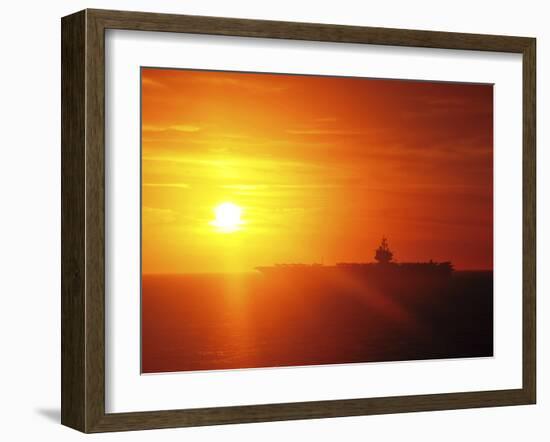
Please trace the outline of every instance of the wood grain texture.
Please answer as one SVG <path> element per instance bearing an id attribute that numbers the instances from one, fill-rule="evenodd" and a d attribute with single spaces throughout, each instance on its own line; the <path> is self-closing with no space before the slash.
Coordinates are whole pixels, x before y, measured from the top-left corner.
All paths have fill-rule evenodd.
<path id="1" fill-rule="evenodd" d="M 62 322 L 61 345 L 62 360 L 61 365 L 62 384 L 61 413 L 61 423 L 79 430 L 84 428 L 86 398 L 85 393 L 85 288 L 85 189 L 84 183 L 85 173 L 85 84 L 85 63 L 82 49 L 85 39 L 85 12 L 80 12 L 63 19 L 62 32 L 62 109 L 61 204 L 62 259 L 61 268 L 61 318 Z"/>
<path id="2" fill-rule="evenodd" d="M 227 18 L 166 14 L 119 11 L 95 10 L 87 10 L 96 19 L 102 21 L 106 29 L 123 29 L 149 31 L 173 32 L 265 38 L 350 43 L 453 49 L 466 49 L 483 51 L 522 52 L 530 39 L 523 37 L 516 37 L 459 33 L 368 27 L 292 22 Z"/>
<path id="3" fill-rule="evenodd" d="M 535 60 L 536 46 L 533 38 L 328 25 L 98 10 L 85 10 L 62 19 L 62 423 L 84 432 L 96 432 L 300 419 L 527 404 L 534 403 L 536 396 L 535 279 L 536 258 L 535 153 Z M 105 414 L 105 157 L 105 62 L 104 35 L 106 29 L 119 29 L 336 42 L 522 53 L 523 57 L 523 384 L 522 389 L 292 403 L 112 414 Z"/>
<path id="4" fill-rule="evenodd" d="M 85 193 L 86 199 L 86 317 L 87 325 L 85 333 L 86 341 L 86 432 L 92 431 L 105 415 L 105 261 L 105 95 L 104 75 L 105 70 L 104 29 L 101 22 L 90 18 L 90 13 L 86 10 L 86 43 L 85 47 L 86 61 L 86 103 L 87 107 L 86 118 L 86 189 Z"/>
<path id="5" fill-rule="evenodd" d="M 311 419 L 413 412 L 456 409 L 530 404 L 522 389 L 480 392 L 457 393 L 357 399 L 274 404 L 180 410 L 109 414 L 105 416 L 91 432 L 99 432 L 137 430 L 147 429 L 197 426 L 305 419 Z"/>
<path id="6" fill-rule="evenodd" d="M 536 403 L 536 39 L 530 39 L 523 52 L 523 388 L 529 396 L 531 403 Z"/>

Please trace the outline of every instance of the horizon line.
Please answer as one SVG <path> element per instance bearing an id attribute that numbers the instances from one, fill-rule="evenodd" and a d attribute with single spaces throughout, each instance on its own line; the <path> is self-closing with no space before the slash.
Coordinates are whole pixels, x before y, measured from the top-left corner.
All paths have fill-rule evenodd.
<path id="1" fill-rule="evenodd" d="M 222 275 L 255 274 L 262 274 L 256 268 L 251 270 L 229 271 L 205 271 L 183 272 L 141 272 L 141 276 L 165 276 L 188 275 Z M 455 272 L 492 272 L 495 270 L 492 268 L 463 268 L 459 269 L 454 269 Z"/>

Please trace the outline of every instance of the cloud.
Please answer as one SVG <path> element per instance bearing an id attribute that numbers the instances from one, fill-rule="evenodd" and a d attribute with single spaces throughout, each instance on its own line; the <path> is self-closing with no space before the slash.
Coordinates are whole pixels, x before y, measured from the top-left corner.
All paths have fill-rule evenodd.
<path id="1" fill-rule="evenodd" d="M 147 132 L 162 132 L 166 131 L 166 128 L 152 125 L 143 125 L 142 127 L 142 131 Z"/>
<path id="2" fill-rule="evenodd" d="M 143 183 L 143 187 L 149 187 L 170 188 L 181 188 L 186 189 L 190 188 L 190 185 L 185 183 Z"/>
<path id="3" fill-rule="evenodd" d="M 168 224 L 174 222 L 176 219 L 176 214 L 173 210 L 169 209 L 165 209 L 157 208 L 153 207 L 143 206 L 142 211 L 143 223 L 147 225 L 152 224 Z"/>
<path id="4" fill-rule="evenodd" d="M 338 121 L 338 118 L 334 117 L 318 117 L 320 118 L 316 118 L 314 121 L 321 123 L 329 123 Z"/>
<path id="5" fill-rule="evenodd" d="M 240 190 L 254 190 L 277 189 L 323 189 L 338 188 L 343 186 L 336 184 L 313 183 L 309 184 L 236 184 L 222 185 L 221 187 L 225 189 Z"/>
<path id="6" fill-rule="evenodd" d="M 245 169 L 256 168 L 261 169 L 265 168 L 271 171 L 278 167 L 318 169 L 324 169 L 325 166 L 312 163 L 288 160 L 277 160 L 269 158 L 265 159 L 257 158 L 235 157 L 228 158 L 206 157 L 193 157 L 173 156 L 145 155 L 141 157 L 143 161 L 180 163 L 185 164 L 191 164 L 199 166 L 214 167 L 233 169 L 237 172 Z"/>
<path id="7" fill-rule="evenodd" d="M 141 82 L 142 82 L 142 86 L 161 87 L 165 87 L 163 83 L 152 79 L 148 77 L 142 75 Z"/>
<path id="8" fill-rule="evenodd" d="M 181 132 L 197 132 L 201 130 L 201 127 L 199 126 L 187 124 L 182 124 L 184 125 L 173 125 L 168 128 L 171 130 L 173 130 Z"/>
<path id="9" fill-rule="evenodd" d="M 166 126 L 146 125 L 142 125 L 142 132 L 162 132 L 173 131 L 191 133 L 198 132 L 202 130 L 201 126 L 190 124 L 179 124 L 175 125 Z"/>
<path id="10" fill-rule="evenodd" d="M 246 76 L 246 74 L 240 73 L 241 77 L 239 78 L 230 77 L 231 73 L 221 73 L 221 75 L 215 76 L 209 76 L 195 77 L 191 80 L 197 83 L 207 84 L 212 86 L 231 87 L 239 88 L 255 92 L 276 93 L 285 91 L 289 88 L 286 86 L 275 85 L 272 83 L 268 84 L 264 82 L 253 81 L 253 77 Z"/>
<path id="11" fill-rule="evenodd" d="M 331 129 L 321 129 L 314 128 L 310 129 L 293 129 L 285 131 L 290 134 L 297 135 L 362 135 L 365 133 L 360 131 L 345 130 Z"/>

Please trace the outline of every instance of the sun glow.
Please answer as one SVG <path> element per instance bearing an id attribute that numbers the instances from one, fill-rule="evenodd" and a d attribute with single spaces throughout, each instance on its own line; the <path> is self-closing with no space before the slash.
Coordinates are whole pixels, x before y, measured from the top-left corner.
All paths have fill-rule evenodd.
<path id="1" fill-rule="evenodd" d="M 242 208 L 230 202 L 224 202 L 214 208 L 215 218 L 210 224 L 216 227 L 217 231 L 225 233 L 229 233 L 234 232 L 240 229 L 243 222 L 241 218 L 242 212 Z"/>

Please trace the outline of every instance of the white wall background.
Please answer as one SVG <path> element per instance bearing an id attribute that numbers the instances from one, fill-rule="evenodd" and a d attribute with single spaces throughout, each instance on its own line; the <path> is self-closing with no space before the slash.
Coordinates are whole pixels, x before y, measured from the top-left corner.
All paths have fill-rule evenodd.
<path id="1" fill-rule="evenodd" d="M 369 5 L 367 1 L 340 0 L 336 2 L 282 0 L 267 2 L 248 0 L 128 1 L 106 0 L 53 0 L 46 2 L 21 0 L 5 3 L 2 7 L 0 89 L 0 340 L 0 434 L 3 440 L 43 439 L 60 441 L 79 440 L 87 437 L 59 425 L 60 389 L 60 32 L 60 17 L 86 7 L 297 21 L 533 36 L 538 38 L 538 273 L 539 404 L 532 406 L 347 418 L 109 434 L 92 436 L 96 440 L 179 440 L 202 441 L 213 440 L 266 441 L 286 439 L 404 440 L 440 441 L 483 440 L 547 440 L 550 434 L 547 420 L 550 413 L 550 384 L 544 374 L 550 369 L 550 319 L 545 319 L 550 304 L 544 295 L 550 288 L 550 277 L 543 272 L 550 264 L 550 236 L 543 226 L 550 224 L 550 199 L 546 192 L 550 182 L 550 155 L 543 147 L 550 142 L 550 129 L 544 123 L 550 121 L 550 86 L 545 79 L 550 78 L 550 14 L 544 2 L 532 0 L 517 2 L 463 0 L 459 2 L 390 0 Z"/>

